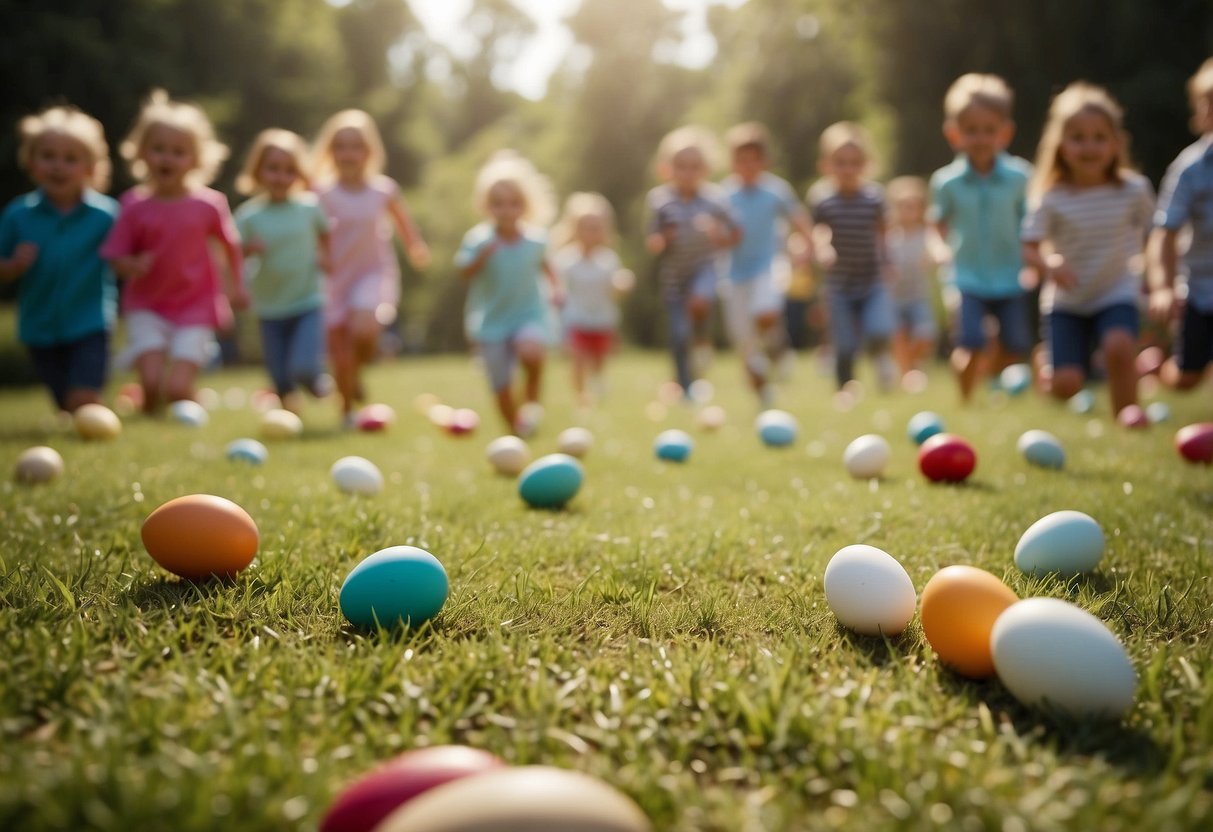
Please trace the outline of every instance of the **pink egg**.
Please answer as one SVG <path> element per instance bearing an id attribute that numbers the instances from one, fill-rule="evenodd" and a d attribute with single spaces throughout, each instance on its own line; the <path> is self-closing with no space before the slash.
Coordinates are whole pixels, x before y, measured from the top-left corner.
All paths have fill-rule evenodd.
<path id="1" fill-rule="evenodd" d="M 1180 428 L 1175 437 L 1175 446 L 1180 455 L 1192 463 L 1213 464 L 1213 423 L 1197 423 Z"/>
<path id="2" fill-rule="evenodd" d="M 320 832 L 370 832 L 397 808 L 430 789 L 458 779 L 504 767 L 505 763 L 493 754 L 464 746 L 438 746 L 403 753 L 346 787 L 331 804 L 320 826 Z"/>
<path id="3" fill-rule="evenodd" d="M 391 425 L 395 418 L 395 412 L 391 407 L 385 404 L 370 404 L 363 408 L 356 417 L 356 426 L 360 431 L 373 432 L 384 430 Z"/>
<path id="4" fill-rule="evenodd" d="M 446 427 L 448 432 L 454 436 L 465 436 L 474 432 L 479 425 L 480 420 L 478 415 L 475 411 L 468 408 L 458 408 L 453 411 L 449 422 Z"/>
<path id="5" fill-rule="evenodd" d="M 920 447 L 918 461 L 920 469 L 927 478 L 934 482 L 961 482 L 968 478 L 975 468 L 977 460 L 975 450 L 967 441 L 956 435 L 941 433 L 928 438 Z"/>
<path id="6" fill-rule="evenodd" d="M 1124 407 L 1117 415 L 1117 420 L 1122 426 L 1133 429 L 1138 429 L 1148 427 L 1149 421 L 1143 409 L 1139 405 L 1132 404 Z"/>
<path id="7" fill-rule="evenodd" d="M 1149 346 L 1140 351 L 1136 359 L 1136 368 L 1139 375 L 1144 376 L 1158 373 L 1166 358 L 1165 352 L 1159 346 Z"/>

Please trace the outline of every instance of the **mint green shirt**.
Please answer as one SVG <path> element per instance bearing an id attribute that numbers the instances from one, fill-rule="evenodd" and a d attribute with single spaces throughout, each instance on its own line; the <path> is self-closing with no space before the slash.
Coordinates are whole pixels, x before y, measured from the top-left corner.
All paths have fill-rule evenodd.
<path id="1" fill-rule="evenodd" d="M 241 205 L 235 215 L 236 225 L 245 244 L 255 239 L 264 243 L 264 251 L 246 261 L 246 278 L 255 311 L 259 318 L 278 319 L 290 317 L 319 308 L 323 305 L 322 276 L 318 263 L 318 238 L 329 230 L 327 220 L 313 195 L 298 195 L 277 204 L 258 196 Z"/>
<path id="2" fill-rule="evenodd" d="M 538 229 L 524 228 L 519 238 L 507 244 L 502 243 L 486 261 L 482 270 L 470 282 L 465 310 L 465 328 L 469 339 L 478 342 L 498 342 L 508 340 L 523 328 L 530 326 L 546 330 L 547 308 L 541 284 L 546 251 L 546 237 Z M 495 239 L 495 227 L 486 221 L 467 232 L 455 257 L 455 266 L 464 268 L 475 260 L 481 249 Z"/>

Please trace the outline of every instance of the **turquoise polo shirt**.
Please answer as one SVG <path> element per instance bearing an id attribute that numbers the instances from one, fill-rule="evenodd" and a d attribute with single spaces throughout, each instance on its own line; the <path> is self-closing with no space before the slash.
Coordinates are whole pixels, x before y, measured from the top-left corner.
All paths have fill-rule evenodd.
<path id="1" fill-rule="evenodd" d="M 99 250 L 115 221 L 119 209 L 116 200 L 90 190 L 85 191 L 80 202 L 66 213 L 62 212 L 38 190 L 14 199 L 0 216 L 0 257 L 10 258 L 19 244 L 29 242 L 37 245 L 39 254 L 19 280 L 18 295 L 19 339 L 29 346 L 49 346 L 72 341 L 112 328 L 116 315 L 117 289 L 110 265 L 99 256 Z"/>
<path id="2" fill-rule="evenodd" d="M 722 184 L 731 206 L 743 230 L 742 240 L 731 252 L 729 276 L 735 282 L 744 282 L 771 272 L 776 259 L 783 250 L 789 223 L 798 217 L 807 215 L 791 187 L 786 181 L 768 172 L 764 172 L 753 185 L 746 185 L 738 177 L 730 176 Z"/>
<path id="3" fill-rule="evenodd" d="M 519 239 L 498 246 L 479 273 L 470 281 L 465 310 L 465 326 L 468 337 L 476 342 L 499 342 L 508 340 L 527 325 L 546 328 L 547 308 L 541 284 L 546 251 L 546 238 L 538 229 L 524 228 Z M 462 269 L 474 261 L 482 248 L 495 238 L 495 226 L 486 222 L 475 227 L 466 234 L 455 258 L 455 265 Z"/>
<path id="4" fill-rule="evenodd" d="M 961 154 L 951 163 L 935 172 L 930 180 L 931 202 L 931 220 L 947 225 L 948 242 L 952 250 L 955 283 L 960 292 L 983 298 L 997 299 L 1022 294 L 1018 275 L 1023 267 L 1020 231 L 1026 212 L 1026 193 L 1032 167 L 1027 161 L 1007 154 L 998 154 L 990 173 L 983 175 L 972 168 L 967 157 Z"/>

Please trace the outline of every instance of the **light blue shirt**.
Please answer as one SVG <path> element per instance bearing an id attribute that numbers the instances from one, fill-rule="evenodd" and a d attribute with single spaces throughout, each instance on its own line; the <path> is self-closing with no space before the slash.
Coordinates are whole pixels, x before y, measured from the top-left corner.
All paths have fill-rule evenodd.
<path id="1" fill-rule="evenodd" d="M 0 219 L 0 257 L 10 258 L 19 244 L 29 242 L 38 246 L 37 258 L 19 280 L 19 339 L 28 346 L 47 346 L 73 341 L 112 328 L 116 314 L 117 292 L 115 280 L 108 264 L 98 253 L 118 214 L 118 203 L 109 197 L 90 190 L 84 192 L 81 202 L 66 213 L 62 212 L 38 190 L 16 198 L 8 205 Z"/>
<path id="2" fill-rule="evenodd" d="M 743 238 L 731 254 L 730 278 L 735 282 L 744 282 L 772 271 L 775 258 L 782 252 L 789 222 L 806 213 L 791 187 L 785 180 L 765 171 L 753 185 L 746 185 L 736 176 L 728 177 L 722 184 L 731 206 L 743 230 Z"/>
<path id="3" fill-rule="evenodd" d="M 1213 312 L 1213 134 L 1209 134 L 1185 149 L 1170 166 L 1162 182 L 1154 222 L 1155 226 L 1175 231 L 1190 224 L 1192 229 L 1192 240 L 1184 259 L 1188 275 L 1188 302 L 1202 312 Z"/>
<path id="4" fill-rule="evenodd" d="M 1026 212 L 1026 192 L 1032 166 L 1024 160 L 1004 153 L 997 156 L 990 172 L 984 176 L 972 168 L 966 155 L 958 155 L 953 162 L 935 172 L 930 180 L 932 220 L 946 225 L 948 242 L 953 252 L 954 283 L 962 293 L 982 298 L 997 299 L 1023 294 L 1018 276 L 1023 266 L 1020 231 Z"/>
<path id="5" fill-rule="evenodd" d="M 495 342 L 507 340 L 524 327 L 535 326 L 547 329 L 547 310 L 540 284 L 546 248 L 546 237 L 538 229 L 524 228 L 521 237 L 510 243 L 500 243 L 479 273 L 471 279 L 465 310 L 465 329 L 469 338 L 478 342 Z M 466 233 L 455 258 L 455 265 L 462 269 L 474 261 L 483 247 L 496 238 L 494 225 L 487 222 L 477 225 Z"/>

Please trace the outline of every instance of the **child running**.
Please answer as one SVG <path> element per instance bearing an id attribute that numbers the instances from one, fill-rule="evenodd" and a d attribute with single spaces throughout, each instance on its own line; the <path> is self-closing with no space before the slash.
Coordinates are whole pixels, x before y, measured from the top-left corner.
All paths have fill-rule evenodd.
<path id="1" fill-rule="evenodd" d="M 121 150 L 141 184 L 122 196 L 122 213 L 100 252 L 127 283 L 123 297 L 128 342 L 127 354 L 133 358 L 143 389 L 145 412 L 155 413 L 165 401 L 193 399 L 195 377 L 210 355 L 216 330 L 232 326 L 232 307 L 241 308 L 249 303 L 242 277 L 242 254 L 226 196 L 207 187 L 229 151 L 216 139 L 212 125 L 203 111 L 195 105 L 172 100 L 163 90 L 155 90 L 147 100 Z M 221 276 L 209 249 L 212 239 L 222 244 L 227 266 L 226 282 Z"/>
<path id="2" fill-rule="evenodd" d="M 927 183 L 919 177 L 905 176 L 893 179 L 888 185 L 886 193 L 890 208 L 890 220 L 886 238 L 892 276 L 890 287 L 894 308 L 893 355 L 898 365 L 904 389 L 912 391 L 921 389 L 925 380 L 920 366 L 933 349 L 937 335 L 934 307 L 934 271 L 946 257 L 946 251 L 936 231 L 926 221 Z"/>
<path id="3" fill-rule="evenodd" d="M 80 111 L 65 107 L 54 107 L 20 120 L 18 161 L 36 185 L 36 190 L 12 200 L 0 218 L 0 281 L 18 280 L 18 335 L 28 350 L 36 372 L 60 410 L 72 412 L 86 403 L 99 402 L 106 379 L 110 333 L 115 319 L 117 294 L 112 272 L 97 252 L 111 229 L 119 208 L 115 201 L 99 192 L 107 189 L 110 169 L 107 145 L 101 123 Z"/>
<path id="4" fill-rule="evenodd" d="M 266 129 L 257 136 L 235 185 L 240 192 L 254 196 L 236 211 L 235 218 L 251 268 L 248 278 L 253 308 L 259 320 L 263 359 L 283 406 L 297 413 L 301 409 L 297 387 L 301 386 L 315 396 L 327 395 L 333 380 L 325 374 L 322 272 L 327 268 L 329 240 L 327 220 L 314 195 L 304 192 L 308 185 L 304 170 L 307 154 L 307 143 L 297 134 L 281 129 Z"/>
<path id="5" fill-rule="evenodd" d="M 1139 325 L 1138 299 L 1141 293 L 1143 251 L 1153 212 L 1153 189 L 1144 177 L 1128 169 L 1127 137 L 1123 131 L 1121 107 L 1102 89 L 1082 82 L 1069 85 L 1052 103 L 1039 147 L 1030 193 L 1033 207 L 1023 227 L 1024 261 L 1042 276 L 1041 308 L 1050 363 L 1042 374 L 1042 383 L 1056 397 L 1067 400 L 1081 390 L 1090 371 L 1091 353 L 1101 349 L 1106 368 L 1113 415 L 1137 403 L 1136 343 Z"/>

